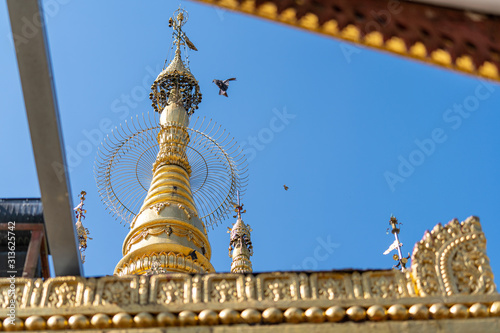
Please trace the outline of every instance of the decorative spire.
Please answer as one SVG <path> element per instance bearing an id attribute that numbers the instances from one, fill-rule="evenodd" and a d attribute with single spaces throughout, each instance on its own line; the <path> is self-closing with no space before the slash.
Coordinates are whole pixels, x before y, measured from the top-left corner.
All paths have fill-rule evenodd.
<path id="1" fill-rule="evenodd" d="M 176 52 L 174 59 L 159 75 L 153 84 L 150 96 L 155 110 L 160 113 L 160 129 L 158 135 L 159 152 L 153 165 L 153 174 L 151 184 L 140 210 L 131 223 L 131 229 L 124 242 L 123 249 L 124 256 L 115 269 L 116 275 L 139 274 L 149 274 L 166 271 L 173 272 L 205 273 L 215 271 L 210 262 L 211 250 L 205 226 L 198 215 L 198 211 L 193 198 L 190 181 L 191 169 L 186 152 L 190 138 L 188 130 L 189 118 L 201 100 L 198 83 L 182 61 L 180 47 L 187 44 L 190 49 L 194 47 L 181 28 L 187 22 L 187 13 L 179 8 L 176 18 L 170 18 L 169 24 L 174 30 L 174 41 Z"/>
<path id="2" fill-rule="evenodd" d="M 234 273 L 248 273 L 252 272 L 252 264 L 250 258 L 253 254 L 253 248 L 250 234 L 252 230 L 249 225 L 245 224 L 240 216 L 247 211 L 243 209 L 243 204 L 240 204 L 239 193 L 238 194 L 238 203 L 234 205 L 235 211 L 238 214 L 232 217 L 238 218 L 235 224 L 234 222 L 232 229 L 228 227 L 228 233 L 230 233 L 229 257 L 232 257 L 231 272 Z"/>
<path id="3" fill-rule="evenodd" d="M 406 269 L 406 265 L 410 257 L 409 253 L 407 257 L 403 257 L 401 249 L 403 245 L 399 240 L 399 234 L 400 230 L 399 226 L 403 224 L 398 222 L 398 220 L 392 214 L 389 223 L 392 229 L 391 232 L 395 235 L 395 240 L 390 246 L 384 253 L 385 256 L 397 248 L 399 254 L 394 254 L 393 257 L 394 260 L 398 261 L 398 264 L 394 265 L 394 268 L 400 269 L 403 273 Z M 389 229 L 387 229 L 388 234 Z"/>
<path id="4" fill-rule="evenodd" d="M 76 225 L 75 223 L 79 242 L 79 249 L 81 257 L 82 263 L 85 263 L 85 251 L 87 247 L 87 240 L 92 240 L 92 238 L 88 237 L 89 233 L 88 229 L 83 227 L 82 219 L 86 218 L 85 217 L 86 211 L 87 210 L 83 209 L 85 198 L 86 192 L 81 190 L 80 197 L 80 203 L 74 209 L 77 220 Z"/>
<path id="5" fill-rule="evenodd" d="M 189 115 L 193 114 L 194 110 L 198 109 L 198 105 L 201 101 L 202 97 L 198 83 L 185 64 L 182 60 L 181 53 L 181 46 L 184 46 L 185 53 L 187 53 L 186 45 L 190 49 L 197 51 L 196 47 L 188 38 L 182 29 L 183 25 L 187 22 L 188 16 L 186 11 L 179 9 L 173 14 L 178 13 L 169 19 L 169 27 L 173 27 L 173 47 L 176 47 L 174 59 L 171 62 L 158 76 L 152 86 L 150 96 L 154 110 L 161 113 L 170 102 L 174 102 L 182 105 Z"/>

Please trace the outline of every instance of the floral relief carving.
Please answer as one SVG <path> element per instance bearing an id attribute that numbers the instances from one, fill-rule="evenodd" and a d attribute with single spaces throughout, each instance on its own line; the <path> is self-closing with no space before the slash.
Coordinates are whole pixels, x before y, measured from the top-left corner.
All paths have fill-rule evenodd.
<path id="1" fill-rule="evenodd" d="M 130 285 L 130 281 L 116 281 L 105 284 L 101 299 L 103 305 L 113 304 L 126 305 L 131 304 Z"/>
<path id="2" fill-rule="evenodd" d="M 184 285 L 183 281 L 169 280 L 159 285 L 158 296 L 159 301 L 164 304 L 179 303 L 183 302 L 184 298 Z"/>
<path id="3" fill-rule="evenodd" d="M 336 299 L 343 299 L 347 297 L 347 294 L 344 281 L 339 279 L 330 278 L 326 279 L 318 279 L 318 292 L 319 298 L 331 300 Z"/>
<path id="4" fill-rule="evenodd" d="M 488 258 L 478 243 L 465 243 L 458 247 L 455 253 L 451 258 L 451 268 L 452 274 L 455 278 L 454 281 L 457 292 L 463 294 L 488 293 L 496 291 L 491 272 L 483 269 L 485 266 L 489 266 Z"/>
<path id="5" fill-rule="evenodd" d="M 232 301 L 237 301 L 237 290 L 236 281 L 227 280 L 223 279 L 221 280 L 212 282 L 212 287 L 211 296 L 213 300 L 222 303 Z"/>
<path id="6" fill-rule="evenodd" d="M 169 206 L 170 206 L 170 203 L 168 202 L 160 202 L 155 204 L 151 206 L 150 205 L 150 209 L 154 210 L 158 216 L 160 214 L 164 207 Z"/>
<path id="7" fill-rule="evenodd" d="M 50 295 L 48 299 L 48 307 L 56 307 L 58 308 L 64 306 L 75 306 L 76 304 L 77 284 L 69 284 L 65 282 L 58 286 L 53 287 Z"/>
<path id="8" fill-rule="evenodd" d="M 373 297 L 387 298 L 396 297 L 398 296 L 398 285 L 394 278 L 390 278 L 385 276 L 379 276 L 371 279 L 371 293 Z"/>
<path id="9" fill-rule="evenodd" d="M 265 298 L 270 299 L 274 301 L 287 300 L 291 299 L 293 296 L 292 294 L 290 281 L 276 278 L 277 279 L 269 280 L 265 281 L 264 288 L 264 294 Z"/>
<path id="10" fill-rule="evenodd" d="M 5 286 L 7 287 L 2 288 L 0 292 L 0 308 L 7 308 L 9 305 L 12 298 L 11 292 L 12 294 L 12 292 L 9 286 Z M 15 295 L 16 307 L 19 307 L 22 303 L 24 285 L 16 285 L 15 290 Z"/>

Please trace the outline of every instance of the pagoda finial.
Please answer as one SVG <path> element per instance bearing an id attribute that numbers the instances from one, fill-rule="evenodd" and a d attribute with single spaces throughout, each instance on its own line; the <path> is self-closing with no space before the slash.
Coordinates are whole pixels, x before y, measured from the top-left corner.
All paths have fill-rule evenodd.
<path id="1" fill-rule="evenodd" d="M 239 192 L 237 192 L 237 197 L 238 203 L 233 203 L 235 209 L 233 210 L 238 214 L 232 217 L 238 218 L 235 224 L 234 222 L 232 229 L 228 227 L 228 233 L 230 233 L 229 257 L 232 257 L 231 272 L 234 273 L 248 273 L 252 272 L 252 264 L 250 258 L 253 254 L 253 248 L 250 234 L 252 230 L 249 225 L 245 224 L 240 216 L 247 211 L 243 209 L 243 204 L 240 203 Z"/>
<path id="2" fill-rule="evenodd" d="M 80 197 L 80 202 L 74 209 L 77 220 L 76 225 L 75 223 L 79 242 L 79 247 L 82 263 L 85 263 L 85 251 L 87 247 L 87 240 L 92 240 L 92 238 L 88 237 L 89 233 L 89 230 L 83 226 L 82 219 L 86 218 L 85 217 L 86 211 L 87 210 L 83 209 L 85 198 L 86 192 L 81 190 Z"/>
<path id="3" fill-rule="evenodd" d="M 389 223 L 392 229 L 391 232 L 395 235 L 395 240 L 390 246 L 383 254 L 386 255 L 396 249 L 398 250 L 398 254 L 393 254 L 393 259 L 399 262 L 393 268 L 400 269 L 403 273 L 406 269 L 406 265 L 410 256 L 409 253 L 407 257 L 403 257 L 401 249 L 403 245 L 399 240 L 400 225 L 403 223 L 399 223 L 395 216 L 391 215 Z M 387 229 L 388 234 L 389 229 Z"/>
<path id="4" fill-rule="evenodd" d="M 189 70 L 188 62 L 186 57 L 186 63 L 183 62 L 181 55 L 181 46 L 184 46 L 185 55 L 187 52 L 186 47 L 197 52 L 197 49 L 187 36 L 182 28 L 188 19 L 188 13 L 180 7 L 169 20 L 169 25 L 173 30 L 173 44 L 176 48 L 175 55 L 173 59 L 164 70 L 160 73 L 151 87 L 152 91 L 149 96 L 152 102 L 152 106 L 156 112 L 162 113 L 166 106 L 172 103 L 181 105 L 189 117 L 197 109 L 202 97 L 198 82 Z"/>

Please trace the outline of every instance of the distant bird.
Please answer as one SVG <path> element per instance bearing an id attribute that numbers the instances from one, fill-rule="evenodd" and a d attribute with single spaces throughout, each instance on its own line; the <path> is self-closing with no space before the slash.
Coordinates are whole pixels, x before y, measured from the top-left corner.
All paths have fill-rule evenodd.
<path id="1" fill-rule="evenodd" d="M 233 81 L 237 79 L 235 78 L 231 78 L 224 80 L 225 81 L 214 79 L 213 82 L 220 88 L 219 93 L 219 95 L 223 95 L 227 97 L 228 97 L 227 92 L 229 81 Z"/>
<path id="2" fill-rule="evenodd" d="M 285 185 L 283 185 L 283 186 L 286 192 L 289 188 L 289 187 Z"/>

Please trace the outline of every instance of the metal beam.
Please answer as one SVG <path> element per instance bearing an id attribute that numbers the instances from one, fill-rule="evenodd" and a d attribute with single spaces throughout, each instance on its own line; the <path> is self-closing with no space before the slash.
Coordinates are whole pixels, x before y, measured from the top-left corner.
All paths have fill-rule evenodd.
<path id="1" fill-rule="evenodd" d="M 13 36 L 29 126 L 40 188 L 47 235 L 56 275 L 83 275 L 83 270 L 79 253 L 77 237 L 74 225 L 70 189 L 68 179 L 64 147 L 60 128 L 57 103 L 52 76 L 51 64 L 41 6 L 37 0 L 7 0 Z"/>

